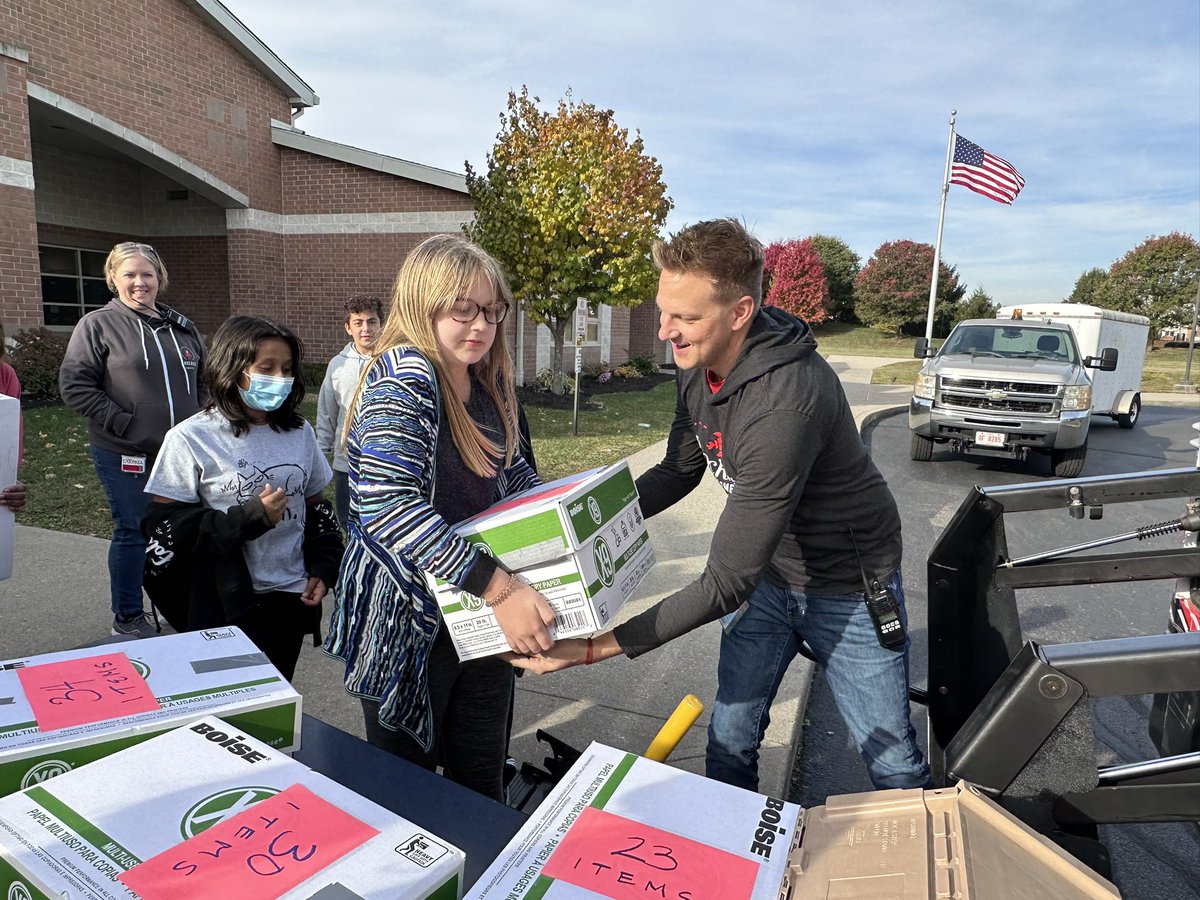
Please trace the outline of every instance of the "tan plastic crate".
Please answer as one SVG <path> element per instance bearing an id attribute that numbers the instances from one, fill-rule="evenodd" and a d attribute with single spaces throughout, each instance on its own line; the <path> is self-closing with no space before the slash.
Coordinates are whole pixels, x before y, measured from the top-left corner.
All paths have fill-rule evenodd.
<path id="1" fill-rule="evenodd" d="M 789 869 L 780 893 L 781 900 L 934 900 L 1078 900 L 1120 897 L 1116 887 L 970 786 L 960 783 L 957 787 L 937 790 L 890 790 L 830 797 L 825 805 L 802 811 L 798 845 L 791 850 Z"/>

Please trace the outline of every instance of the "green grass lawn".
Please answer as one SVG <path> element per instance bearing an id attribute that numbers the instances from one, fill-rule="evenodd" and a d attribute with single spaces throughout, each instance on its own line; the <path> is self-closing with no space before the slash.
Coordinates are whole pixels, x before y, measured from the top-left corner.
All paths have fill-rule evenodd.
<path id="1" fill-rule="evenodd" d="M 108 538 L 112 533 L 108 506 L 90 459 L 86 423 L 78 414 L 61 405 L 24 410 L 25 452 L 20 476 L 29 489 L 28 503 L 17 518 L 19 524 Z M 546 481 L 599 465 L 615 462 L 667 436 L 674 409 L 674 383 L 667 381 L 650 390 L 598 395 L 592 401 L 603 408 L 580 410 L 579 436 L 572 435 L 572 411 L 527 406 L 540 473 Z M 303 403 L 302 410 L 310 422 L 316 419 L 315 395 Z"/>
<path id="2" fill-rule="evenodd" d="M 861 325 L 849 325 L 841 323 L 828 323 L 813 327 L 813 331 L 818 343 L 818 350 L 823 356 L 841 355 L 908 358 L 912 356 L 915 338 L 911 336 L 896 337 Z M 940 346 L 940 339 L 935 339 L 935 346 Z"/>
<path id="3" fill-rule="evenodd" d="M 109 511 L 88 453 L 87 429 L 81 417 L 61 405 L 25 410 L 25 457 L 20 476 L 29 488 L 29 503 L 17 518 L 21 524 L 104 537 L 111 534 Z M 622 459 L 666 437 L 672 420 L 675 390 L 672 381 L 666 381 L 649 390 L 594 395 L 591 403 L 600 409 L 581 408 L 578 436 L 572 434 L 572 409 L 553 409 L 530 405 L 526 407 L 541 475 L 545 481 Z M 914 338 L 896 338 L 863 327 L 834 324 L 815 328 L 821 354 L 891 357 L 911 357 Z M 1142 391 L 1170 391 L 1184 376 L 1187 348 L 1163 348 L 1148 352 L 1142 383 Z M 875 369 L 873 383 L 912 386 L 921 362 L 915 359 Z M 301 408 L 310 421 L 315 420 L 315 390 Z M 1192 379 L 1200 384 L 1200 352 L 1193 359 Z"/>

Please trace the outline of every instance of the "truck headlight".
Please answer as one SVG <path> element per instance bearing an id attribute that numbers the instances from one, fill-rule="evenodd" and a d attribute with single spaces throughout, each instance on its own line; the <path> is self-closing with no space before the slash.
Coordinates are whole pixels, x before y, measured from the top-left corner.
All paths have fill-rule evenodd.
<path id="1" fill-rule="evenodd" d="M 1064 391 L 1062 406 L 1063 410 L 1089 410 L 1092 402 L 1092 385 L 1067 386 Z"/>
<path id="2" fill-rule="evenodd" d="M 932 375 L 918 374 L 914 387 L 914 396 L 923 399 L 934 399 L 936 390 L 936 376 Z"/>

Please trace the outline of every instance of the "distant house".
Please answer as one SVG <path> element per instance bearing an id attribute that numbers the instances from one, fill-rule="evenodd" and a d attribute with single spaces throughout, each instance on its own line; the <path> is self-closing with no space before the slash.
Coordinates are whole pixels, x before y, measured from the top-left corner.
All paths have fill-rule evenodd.
<path id="1" fill-rule="evenodd" d="M 463 175 L 313 137 L 294 125 L 304 110 L 320 102 L 314 90 L 217 0 L 128 0 L 115 9 L 101 0 L 59 0 L 52 4 L 0 4 L 0 247 L 0 319 L 10 332 L 37 325 L 69 331 L 83 313 L 109 300 L 100 265 L 110 247 L 121 240 L 141 240 L 157 247 L 172 281 L 164 299 L 197 321 L 206 334 L 230 314 L 261 313 L 296 328 L 314 361 L 326 359 L 347 340 L 339 322 L 343 299 L 359 293 L 389 297 L 396 270 L 407 252 L 428 234 L 459 231 L 474 213 Z M 631 355 L 628 310 L 601 310 L 585 357 L 620 363 Z M 550 335 L 526 323 L 518 368 L 532 377 Z M 513 315 L 507 327 L 514 332 L 521 317 Z"/>

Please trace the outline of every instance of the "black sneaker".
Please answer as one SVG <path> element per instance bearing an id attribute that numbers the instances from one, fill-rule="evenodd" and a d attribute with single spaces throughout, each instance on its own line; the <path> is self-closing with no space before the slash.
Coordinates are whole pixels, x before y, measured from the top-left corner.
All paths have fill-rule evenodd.
<path id="1" fill-rule="evenodd" d="M 138 638 L 155 637 L 161 630 L 152 622 L 147 614 L 143 612 L 126 621 L 114 617 L 111 635 L 126 635 Z"/>

